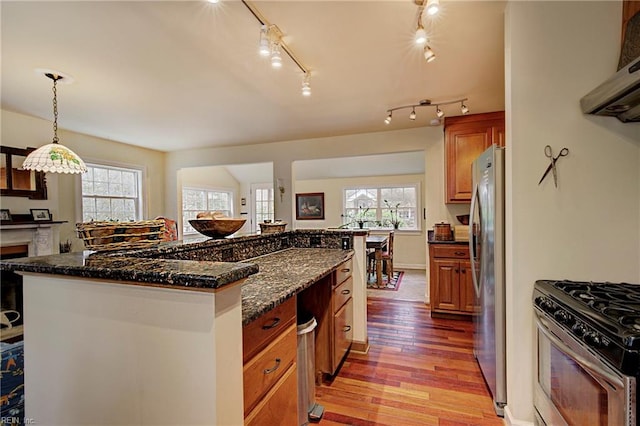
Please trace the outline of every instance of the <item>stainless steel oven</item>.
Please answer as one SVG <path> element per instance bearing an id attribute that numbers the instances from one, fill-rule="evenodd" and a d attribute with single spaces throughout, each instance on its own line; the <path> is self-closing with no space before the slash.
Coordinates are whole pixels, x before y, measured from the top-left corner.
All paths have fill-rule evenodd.
<path id="1" fill-rule="evenodd" d="M 581 304 L 584 297 L 576 293 L 568 295 L 579 298 L 575 304 L 568 298 L 549 290 L 551 286 L 544 287 L 537 281 L 534 293 L 534 309 L 536 316 L 537 361 L 534 403 L 536 410 L 536 423 L 540 425 L 613 426 L 636 426 L 638 403 L 637 397 L 638 381 L 638 351 L 623 347 L 626 339 L 625 328 L 608 327 L 606 318 L 600 318 L 590 310 L 592 306 L 604 308 L 604 304 L 592 303 L 589 309 L 585 308 L 589 304 Z M 639 326 L 636 335 L 640 336 Z M 620 344 L 617 337 L 622 337 Z M 607 303 L 607 309 L 612 309 Z"/>

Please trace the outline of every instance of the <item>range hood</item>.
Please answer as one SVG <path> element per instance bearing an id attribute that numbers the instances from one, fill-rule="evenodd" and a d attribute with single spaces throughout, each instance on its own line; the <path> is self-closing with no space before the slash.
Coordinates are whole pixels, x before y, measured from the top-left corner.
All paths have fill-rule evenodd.
<path id="1" fill-rule="evenodd" d="M 608 116 L 614 116 L 623 122 L 640 122 L 640 57 L 638 57 L 611 77 L 582 98 L 580 102 L 583 113 Z"/>

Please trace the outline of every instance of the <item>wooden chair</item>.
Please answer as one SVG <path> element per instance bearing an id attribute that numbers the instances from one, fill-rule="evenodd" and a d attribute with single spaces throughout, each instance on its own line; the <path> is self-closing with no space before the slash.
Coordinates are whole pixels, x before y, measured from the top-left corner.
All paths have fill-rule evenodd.
<path id="1" fill-rule="evenodd" d="M 394 235 L 394 231 L 390 231 L 389 236 L 387 242 L 386 250 L 381 253 L 381 260 L 383 263 L 383 271 L 386 271 L 389 281 L 393 276 L 394 269 L 393 266 L 393 255 Z M 376 268 L 376 262 L 375 251 L 368 253 L 368 272 L 375 274 Z"/>

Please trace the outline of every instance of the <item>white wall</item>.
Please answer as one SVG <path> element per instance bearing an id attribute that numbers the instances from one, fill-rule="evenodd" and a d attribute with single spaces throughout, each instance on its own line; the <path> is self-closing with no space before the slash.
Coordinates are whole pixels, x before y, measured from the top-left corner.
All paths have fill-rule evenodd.
<path id="1" fill-rule="evenodd" d="M 621 2 L 529 2 L 515 1 L 508 5 L 506 17 L 506 44 L 507 212 L 507 341 L 508 416 L 527 421 L 533 421 L 533 371 L 536 347 L 531 296 L 535 279 L 557 279 L 640 282 L 640 128 L 638 124 L 622 124 L 615 119 L 582 115 L 579 106 L 579 99 L 616 71 L 620 42 Z M 548 143 L 556 153 L 565 146 L 571 153 L 558 161 L 558 189 L 549 178 L 538 186 L 538 181 L 549 163 L 543 149 Z"/>
<path id="2" fill-rule="evenodd" d="M 145 193 L 144 219 L 152 218 L 164 214 L 164 198 L 165 154 L 161 152 L 132 146 L 96 137 L 64 130 L 59 128 L 58 132 L 61 143 L 75 152 L 86 162 L 106 162 L 114 164 L 138 166 L 144 168 L 144 180 L 143 184 Z M 69 222 L 60 226 L 60 240 L 74 240 L 74 249 L 82 249 L 82 244 L 75 236 L 75 223 L 83 219 L 76 216 L 77 203 L 76 202 L 80 179 L 77 175 L 61 175 L 48 173 L 46 177 L 48 193 L 48 200 L 32 200 L 22 197 L 1 197 L 2 208 L 9 208 L 12 213 L 29 214 L 31 208 L 48 208 L 53 215 L 54 220 L 64 220 Z M 38 147 L 51 142 L 53 134 L 52 122 L 2 109 L 1 114 L 2 127 L 1 132 L 1 145 L 18 148 Z"/>
<path id="3" fill-rule="evenodd" d="M 344 178 L 313 180 L 295 180 L 295 193 L 323 192 L 325 201 L 325 221 L 313 220 L 294 221 L 295 229 L 312 228 L 323 228 L 340 226 L 344 223 L 341 215 L 343 211 L 343 191 L 346 187 L 386 185 L 418 184 L 420 188 L 424 188 L 424 175 L 402 175 L 394 176 Z M 394 242 L 394 265 L 400 268 L 422 269 L 426 267 L 426 247 L 425 243 L 426 227 L 422 216 L 423 196 L 419 199 L 420 205 L 418 216 L 422 229 L 418 231 L 396 231 Z M 383 234 L 388 231 L 379 231 Z"/>

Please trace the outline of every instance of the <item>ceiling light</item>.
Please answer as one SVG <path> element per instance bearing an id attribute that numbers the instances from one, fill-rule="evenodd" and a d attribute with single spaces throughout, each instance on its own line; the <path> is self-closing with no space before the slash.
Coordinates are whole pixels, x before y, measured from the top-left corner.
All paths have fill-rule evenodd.
<path id="1" fill-rule="evenodd" d="M 443 105 L 447 105 L 457 103 L 461 104 L 461 110 L 462 114 L 467 114 L 469 110 L 465 103 L 469 98 L 460 98 L 452 100 L 434 103 L 429 99 L 424 99 L 414 104 L 400 106 L 391 108 L 387 110 L 388 115 L 385 120 L 386 125 L 390 123 L 392 118 L 392 113 L 397 110 L 406 109 L 412 109 L 408 117 L 411 121 L 415 120 L 417 116 L 416 109 L 422 107 L 436 107 L 435 111 L 437 118 L 433 118 L 430 122 L 431 125 L 436 125 L 441 122 L 441 119 L 445 114 L 441 107 Z"/>
<path id="2" fill-rule="evenodd" d="M 271 63 L 272 67 L 278 69 L 282 67 L 282 59 L 280 53 L 279 47 L 279 43 L 277 42 L 273 44 L 271 56 Z"/>
<path id="3" fill-rule="evenodd" d="M 432 16 L 438 13 L 439 9 L 439 0 L 428 0 L 426 8 L 428 15 Z"/>
<path id="4" fill-rule="evenodd" d="M 435 53 L 433 51 L 430 47 L 429 45 L 426 45 L 424 49 L 424 56 L 427 63 L 432 62 L 436 57 Z"/>
<path id="5" fill-rule="evenodd" d="M 219 0 L 206 0 L 210 3 L 215 4 L 219 3 Z"/>
<path id="6" fill-rule="evenodd" d="M 425 30 L 422 24 L 419 19 L 418 23 L 418 27 L 415 34 L 414 40 L 417 45 L 424 45 L 427 41 L 427 35 Z"/>
<path id="7" fill-rule="evenodd" d="M 302 85 L 302 95 L 306 97 L 310 96 L 311 94 L 311 92 L 309 80 L 310 77 L 309 74 L 305 74 L 305 76 Z"/>
<path id="8" fill-rule="evenodd" d="M 266 25 L 262 25 L 260 35 L 259 47 L 259 51 L 260 55 L 264 57 L 268 57 L 271 53 L 270 45 L 268 37 L 268 30 Z"/>
<path id="9" fill-rule="evenodd" d="M 57 128 L 58 111 L 57 106 L 57 82 L 64 77 L 55 73 L 46 72 L 45 76 L 53 80 L 53 112 L 54 118 L 53 127 L 54 135 L 52 143 L 43 146 L 30 153 L 23 162 L 22 168 L 26 170 L 30 170 L 54 173 L 76 174 L 88 171 L 86 165 L 80 157 L 68 148 L 58 143 Z"/>

